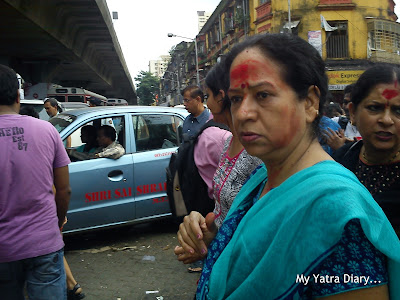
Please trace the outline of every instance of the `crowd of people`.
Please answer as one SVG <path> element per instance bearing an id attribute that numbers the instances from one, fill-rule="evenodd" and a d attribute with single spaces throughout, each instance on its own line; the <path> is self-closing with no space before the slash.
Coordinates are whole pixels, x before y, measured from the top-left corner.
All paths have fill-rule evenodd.
<path id="1" fill-rule="evenodd" d="M 225 147 L 213 179 L 215 211 L 204 216 L 194 211 L 184 218 L 178 232 L 179 245 L 175 249 L 178 260 L 188 264 L 203 259 L 204 265 L 197 288 L 196 299 L 243 299 L 250 297 L 257 299 L 312 299 L 318 297 L 327 297 L 345 299 L 398 299 L 400 295 L 400 244 L 399 240 L 400 194 L 399 168 L 400 162 L 400 68 L 393 65 L 377 65 L 367 70 L 354 85 L 345 90 L 344 112 L 335 104 L 336 112 L 329 115 L 324 112 L 329 94 L 324 63 L 316 50 L 301 38 L 280 34 L 256 35 L 235 46 L 226 57 L 209 72 L 206 81 L 206 91 L 210 95 L 208 105 L 216 120 L 223 109 L 223 95 L 227 93 L 227 113 L 225 119 L 233 134 L 227 141 L 231 149 Z M 248 167 L 245 183 L 235 179 L 231 183 L 239 184 L 238 190 L 231 186 L 229 177 L 231 168 L 229 150 L 235 155 L 242 145 L 247 156 L 254 158 L 256 168 Z M 236 137 L 238 149 L 235 153 L 233 145 Z M 219 186 L 223 181 L 225 189 Z"/>
<path id="2" fill-rule="evenodd" d="M 311 299 L 325 297 L 329 299 L 400 299 L 400 67 L 392 64 L 377 64 L 366 70 L 354 84 L 346 88 L 342 106 L 327 102 L 330 96 L 324 62 L 316 49 L 299 37 L 285 34 L 260 34 L 248 38 L 233 47 L 231 51 L 207 73 L 204 92 L 198 86 L 189 86 L 183 90 L 184 105 L 190 114 L 183 123 L 184 142 L 192 138 L 211 120 L 226 125 L 229 130 L 209 126 L 197 138 L 194 154 L 199 173 L 208 188 L 208 196 L 214 200 L 214 209 L 206 212 L 191 211 L 180 224 L 177 236 L 180 245 L 174 249 L 177 259 L 186 264 L 195 264 L 188 271 L 201 271 L 195 299 Z M 8 68 L 0 65 L 0 165 L 4 171 L 1 178 L 0 223 L 0 286 L 9 299 L 23 299 L 23 285 L 27 281 L 27 294 L 34 299 L 37 294 L 60 295 L 55 299 L 64 299 L 67 288 L 63 259 L 63 245 L 60 229 L 64 224 L 69 198 L 68 169 L 69 160 L 57 131 L 48 123 L 19 115 L 19 100 L 16 73 Z M 117 146 L 115 128 L 103 124 L 98 131 L 91 124 L 82 128 L 82 147 L 69 151 L 70 156 L 79 159 L 102 157 L 118 158 L 124 150 Z M 16 186 L 12 179 L 33 173 L 37 164 L 46 164 L 47 175 L 25 186 Z M 51 282 L 34 276 L 44 259 L 56 268 Z M 37 134 L 48 136 L 45 151 L 39 149 Z M 50 100 L 47 104 L 49 115 L 56 116 L 56 109 Z M 15 239 L 17 230 L 26 232 L 26 239 Z M 42 280 L 48 283 L 39 291 L 37 284 Z M 32 159 L 29 153 L 36 150 L 41 154 Z M 27 196 L 34 204 L 26 207 Z M 49 241 L 44 247 L 37 239 Z"/>

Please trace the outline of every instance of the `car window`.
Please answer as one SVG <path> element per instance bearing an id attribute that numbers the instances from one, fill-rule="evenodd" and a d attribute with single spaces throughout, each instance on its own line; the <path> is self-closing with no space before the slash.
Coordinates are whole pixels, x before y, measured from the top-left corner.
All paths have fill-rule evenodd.
<path id="1" fill-rule="evenodd" d="M 72 123 L 76 118 L 76 116 L 65 114 L 60 114 L 50 119 L 49 122 L 60 132 Z"/>
<path id="2" fill-rule="evenodd" d="M 29 106 L 33 107 L 35 111 L 39 114 L 39 118 L 46 121 L 49 120 L 49 117 L 45 110 L 43 105 L 41 104 L 29 104 L 21 103 L 21 108 L 25 106 Z"/>
<path id="3" fill-rule="evenodd" d="M 178 117 L 169 115 L 150 114 L 148 115 L 134 115 L 133 119 L 136 148 L 136 152 L 176 147 L 179 146 L 181 139 L 181 129 L 184 121 Z"/>
<path id="4" fill-rule="evenodd" d="M 86 123 L 81 126 L 70 135 L 66 139 L 70 138 L 71 142 L 71 148 L 78 148 L 84 144 L 81 139 L 81 131 L 82 127 L 89 125 L 95 126 L 98 130 L 102 125 L 107 125 L 113 127 L 116 131 L 116 139 L 126 150 L 125 143 L 125 129 L 124 120 L 123 116 L 114 116 L 116 117 L 104 118 L 99 118 L 92 121 Z"/>
<path id="5" fill-rule="evenodd" d="M 66 100 L 65 101 L 65 96 L 63 95 L 50 95 L 48 96 L 54 98 L 58 101 L 61 102 L 65 102 Z"/>
<path id="6" fill-rule="evenodd" d="M 68 98 L 68 102 L 84 102 L 84 96 L 77 96 L 79 95 L 70 96 L 69 94 Z"/>

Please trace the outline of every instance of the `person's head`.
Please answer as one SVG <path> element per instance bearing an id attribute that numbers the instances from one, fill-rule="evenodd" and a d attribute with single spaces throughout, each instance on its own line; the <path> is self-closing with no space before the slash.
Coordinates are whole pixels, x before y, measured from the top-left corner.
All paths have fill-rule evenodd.
<path id="1" fill-rule="evenodd" d="M 44 107 L 46 111 L 50 118 L 55 116 L 62 110 L 60 109 L 58 101 L 54 98 L 47 98 L 44 103 Z"/>
<path id="2" fill-rule="evenodd" d="M 359 78 L 353 88 L 351 102 L 349 105 L 350 116 L 353 123 L 357 128 L 362 136 L 364 145 L 370 156 L 375 152 L 389 155 L 395 153 L 400 150 L 400 67 L 388 64 L 378 64 L 365 71 Z"/>
<path id="3" fill-rule="evenodd" d="M 20 107 L 19 115 L 25 115 L 40 119 L 39 118 L 39 115 L 37 111 L 31 106 L 27 105 Z"/>
<path id="4" fill-rule="evenodd" d="M 181 93 L 183 97 L 184 105 L 187 111 L 196 117 L 200 115 L 204 110 L 203 101 L 204 103 L 204 95 L 202 91 L 198 86 L 192 85 L 187 87 Z"/>
<path id="5" fill-rule="evenodd" d="M 81 140 L 83 143 L 92 144 L 96 144 L 97 136 L 97 131 L 95 126 L 91 125 L 87 125 L 81 128 Z"/>
<path id="6" fill-rule="evenodd" d="M 319 111 L 323 107 L 328 91 L 328 81 L 325 72 L 325 65 L 317 50 L 304 40 L 296 36 L 283 34 L 261 34 L 250 37 L 242 43 L 235 46 L 226 57 L 226 66 L 230 71 L 230 87 L 228 93 L 231 103 L 231 110 L 234 127 L 242 144 L 251 155 L 269 159 L 277 155 L 284 155 L 289 153 L 301 143 L 310 143 L 316 140 L 320 115 Z"/>
<path id="7" fill-rule="evenodd" d="M 229 87 L 229 76 L 228 71 L 224 68 L 224 64 L 218 62 L 207 74 L 205 79 L 206 89 L 207 106 L 213 114 L 214 119 L 218 122 L 225 123 L 224 112 L 228 111 L 230 117 L 230 107 L 231 103 L 227 94 Z"/>
<path id="8" fill-rule="evenodd" d="M 104 125 L 100 127 L 100 128 L 97 132 L 97 141 L 99 145 L 99 146 L 106 147 L 113 143 L 116 139 L 116 132 L 114 128 L 110 126 L 106 125 Z"/>
<path id="9" fill-rule="evenodd" d="M 92 107 L 101 106 L 102 102 L 101 100 L 92 96 L 91 98 L 90 96 L 89 102 L 89 106 Z"/>
<path id="10" fill-rule="evenodd" d="M 342 109 L 338 103 L 330 102 L 330 103 L 326 105 L 325 110 L 325 115 L 330 118 L 337 117 L 341 116 L 343 114 L 343 110 Z"/>
<path id="11" fill-rule="evenodd" d="M 19 110 L 19 95 L 18 91 L 19 85 L 16 72 L 10 68 L 4 65 L 0 65 L 0 105 L 5 106 L 12 106 L 17 105 L 18 107 L 17 113 Z"/>
<path id="12" fill-rule="evenodd" d="M 344 90 L 343 102 L 343 106 L 342 106 L 345 113 L 348 118 L 349 116 L 349 104 L 351 101 L 352 96 L 352 92 L 354 85 L 355 84 L 349 84 L 351 85 L 347 85 Z"/>

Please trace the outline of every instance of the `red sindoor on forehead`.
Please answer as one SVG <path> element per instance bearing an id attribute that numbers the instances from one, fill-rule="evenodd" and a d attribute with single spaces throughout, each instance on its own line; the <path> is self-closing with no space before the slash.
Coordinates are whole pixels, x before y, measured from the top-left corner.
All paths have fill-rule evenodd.
<path id="1" fill-rule="evenodd" d="M 399 91 L 392 89 L 386 89 L 382 92 L 382 96 L 386 98 L 388 100 L 390 100 L 395 97 L 399 95 Z"/>
<path id="2" fill-rule="evenodd" d="M 231 79 L 234 81 L 243 81 L 241 82 L 248 80 L 249 65 L 247 64 L 241 64 L 234 68 L 231 72 Z"/>

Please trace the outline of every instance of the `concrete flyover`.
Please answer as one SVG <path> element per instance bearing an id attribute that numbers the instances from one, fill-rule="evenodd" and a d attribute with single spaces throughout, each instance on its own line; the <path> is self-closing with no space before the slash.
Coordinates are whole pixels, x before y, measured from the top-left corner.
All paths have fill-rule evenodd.
<path id="1" fill-rule="evenodd" d="M 110 14 L 105 0 L 0 0 L 0 63 L 10 66 L 22 76 L 25 80 L 34 84 L 40 82 L 56 83 L 66 87 L 81 87 L 109 97 L 126 99 L 131 104 L 137 104 L 137 98 L 133 82 L 124 59 L 112 22 Z"/>

